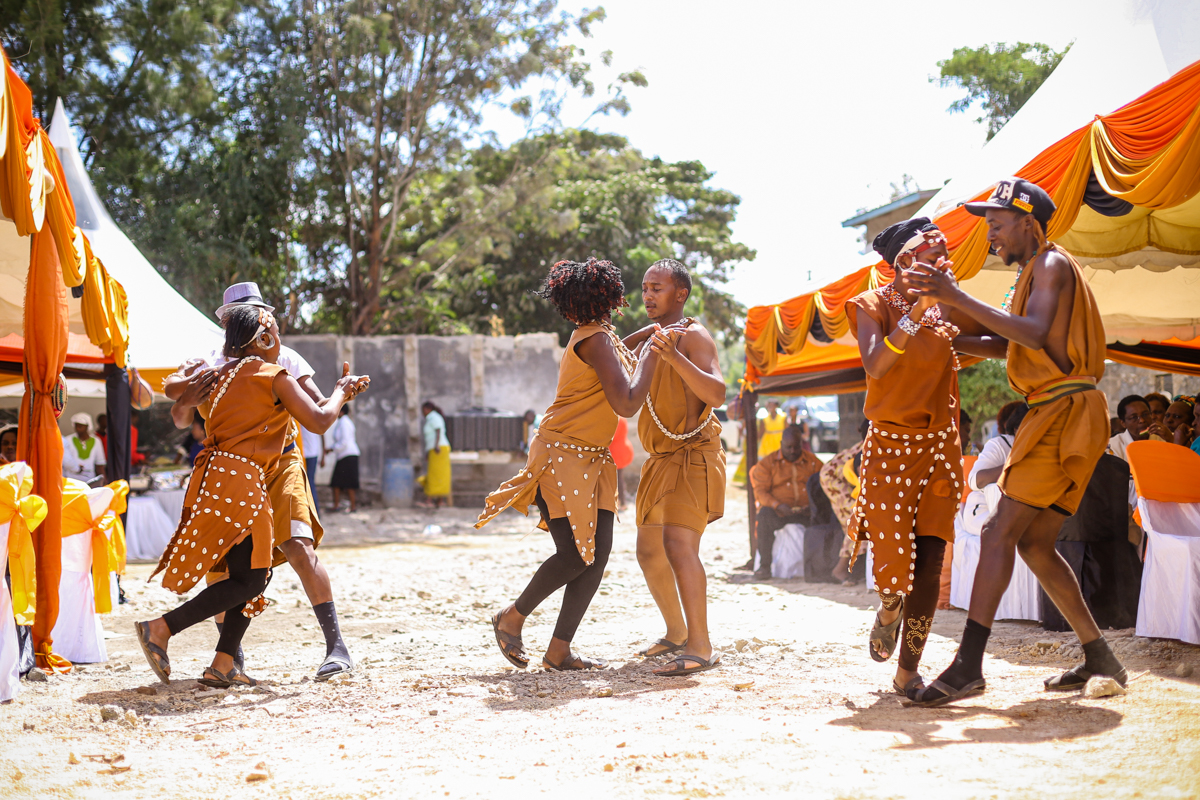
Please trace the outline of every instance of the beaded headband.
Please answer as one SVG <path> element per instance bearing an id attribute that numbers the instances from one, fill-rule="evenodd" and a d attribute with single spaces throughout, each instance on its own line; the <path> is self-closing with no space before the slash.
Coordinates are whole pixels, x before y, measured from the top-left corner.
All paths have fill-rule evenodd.
<path id="1" fill-rule="evenodd" d="M 935 229 L 919 232 L 904 243 L 896 258 L 902 255 L 917 255 L 935 247 L 940 244 L 945 244 L 947 240 L 943 232 L 935 228 Z"/>
<path id="2" fill-rule="evenodd" d="M 275 319 L 272 313 L 260 307 L 259 312 L 257 331 L 240 347 L 244 348 L 249 346 L 264 333 L 268 331 L 275 323 Z"/>

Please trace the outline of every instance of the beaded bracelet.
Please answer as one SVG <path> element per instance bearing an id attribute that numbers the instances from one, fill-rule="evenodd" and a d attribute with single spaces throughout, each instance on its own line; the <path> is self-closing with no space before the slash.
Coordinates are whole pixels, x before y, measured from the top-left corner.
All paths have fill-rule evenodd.
<path id="1" fill-rule="evenodd" d="M 919 323 L 913 321 L 909 316 L 906 315 L 901 317 L 898 323 L 899 329 L 910 336 L 915 336 L 919 331 L 920 327 Z"/>

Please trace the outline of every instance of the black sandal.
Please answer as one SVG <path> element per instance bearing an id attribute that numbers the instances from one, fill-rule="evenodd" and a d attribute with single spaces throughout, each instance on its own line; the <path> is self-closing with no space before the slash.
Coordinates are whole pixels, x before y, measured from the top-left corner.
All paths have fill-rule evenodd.
<path id="1" fill-rule="evenodd" d="M 902 686 L 894 677 L 893 680 L 893 688 L 897 693 L 906 697 L 910 700 L 925 687 L 924 679 L 918 674 Z"/>
<path id="2" fill-rule="evenodd" d="M 229 688 L 233 686 L 253 687 L 259 685 L 256 680 L 246 675 L 234 664 L 228 673 L 224 673 L 210 666 L 205 668 L 203 675 L 197 682 L 203 685 L 214 688 Z"/>
<path id="3" fill-rule="evenodd" d="M 135 629 L 139 643 L 147 661 L 156 675 L 163 684 L 170 684 L 170 662 L 165 650 L 151 641 L 148 622 L 135 622 Z"/>
<path id="4" fill-rule="evenodd" d="M 664 638 L 660 638 L 638 651 L 638 655 L 648 658 L 671 654 L 680 651 L 686 647 L 687 642 L 686 638 L 682 643 L 676 644 Z M 652 654 L 649 651 L 653 648 L 658 646 L 664 647 L 665 649 Z"/>
<path id="5" fill-rule="evenodd" d="M 984 693 L 987 683 L 981 678 L 968 683 L 958 690 L 941 680 L 936 680 L 931 684 L 916 691 L 911 699 L 911 707 L 937 707 L 971 696 Z M 931 693 L 937 692 L 936 697 Z"/>
<path id="6" fill-rule="evenodd" d="M 338 675 L 342 675 L 352 673 L 355 668 L 353 661 L 348 657 L 343 657 L 336 653 L 328 656 L 318 669 L 313 679 L 318 682 L 324 682 Z M 334 667 L 334 669 L 325 670 L 330 667 Z"/>
<path id="7" fill-rule="evenodd" d="M 492 623 L 497 643 L 502 654 L 511 664 L 520 669 L 527 669 L 529 662 L 528 657 L 525 653 L 522 639 L 501 631 L 499 627 L 501 612 L 497 612 L 492 618 Z"/>
<path id="8" fill-rule="evenodd" d="M 1044 684 L 1046 691 L 1062 691 L 1081 690 L 1086 684 L 1090 678 L 1104 673 L 1094 673 L 1086 668 L 1086 664 L 1080 664 L 1057 676 L 1045 679 Z M 1125 687 L 1128 679 L 1126 668 L 1122 668 L 1115 674 L 1106 676 L 1114 679 L 1121 687 Z"/>
<path id="9" fill-rule="evenodd" d="M 667 665 L 674 668 L 667 671 L 654 671 L 655 676 L 669 677 L 682 676 L 710 670 L 717 668 L 721 662 L 721 654 L 715 654 L 709 660 L 695 655 L 681 655 Z M 694 667 L 686 667 L 688 661 L 698 665 Z"/>
<path id="10" fill-rule="evenodd" d="M 886 662 L 891 656 L 897 645 L 897 635 L 903 619 L 903 600 L 900 601 L 899 614 L 894 622 L 888 625 L 883 625 L 880 621 L 878 611 L 875 617 L 875 621 L 869 636 L 869 650 L 871 658 L 875 661 L 881 663 Z M 886 654 L 881 655 L 876 648 L 876 643 L 886 650 Z"/>
<path id="11" fill-rule="evenodd" d="M 541 666 L 550 671 L 582 671 L 596 669 L 604 669 L 608 668 L 608 662 L 601 659 L 594 659 L 571 652 L 560 664 L 555 665 L 544 657 Z"/>

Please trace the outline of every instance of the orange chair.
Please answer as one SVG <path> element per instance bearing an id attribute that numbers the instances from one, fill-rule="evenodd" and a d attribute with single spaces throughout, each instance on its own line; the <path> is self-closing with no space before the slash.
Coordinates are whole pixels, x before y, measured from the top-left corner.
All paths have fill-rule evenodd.
<path id="1" fill-rule="evenodd" d="M 1136 627 L 1139 636 L 1177 639 L 1200 645 L 1200 456 L 1188 448 L 1160 441 L 1138 441 L 1130 444 L 1126 450 L 1138 498 L 1138 518 L 1148 538 Z"/>

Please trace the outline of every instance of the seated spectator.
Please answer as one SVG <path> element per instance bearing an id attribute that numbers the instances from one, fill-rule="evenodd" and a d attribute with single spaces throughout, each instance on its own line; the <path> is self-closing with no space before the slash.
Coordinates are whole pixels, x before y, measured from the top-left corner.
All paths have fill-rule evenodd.
<path id="1" fill-rule="evenodd" d="M 973 491 L 981 491 L 985 486 L 998 481 L 1012 447 L 1016 432 L 1028 412 L 1028 407 L 1024 402 L 1017 401 L 1004 407 L 998 415 L 999 435 L 986 442 L 968 477 L 968 486 Z"/>
<path id="2" fill-rule="evenodd" d="M 106 462 L 103 446 L 93 434 L 93 425 L 91 417 L 85 413 L 77 413 L 71 419 L 75 432 L 63 438 L 63 448 L 62 475 L 86 482 L 105 474 Z"/>
<path id="3" fill-rule="evenodd" d="M 855 462 L 860 456 L 870 423 L 864 418 L 859 427 L 859 441 L 851 447 L 836 454 L 820 471 L 820 484 L 830 501 L 833 512 L 844 531 L 848 526 L 857 496 L 855 492 L 856 484 L 852 483 L 848 474 L 857 475 L 858 471 Z M 834 579 L 847 584 L 854 583 L 850 578 L 850 559 L 855 551 L 855 544 L 847 536 L 843 543 L 837 564 L 832 572 Z"/>
<path id="4" fill-rule="evenodd" d="M 177 464 L 186 459 L 188 466 L 194 466 L 195 459 L 203 448 L 203 444 L 206 438 L 205 421 L 197 409 L 194 413 L 191 428 L 180 446 L 181 456 L 176 460 Z"/>
<path id="5" fill-rule="evenodd" d="M 0 429 L 0 464 L 12 463 L 16 461 L 18 430 L 18 425 L 8 425 Z"/>
<path id="6" fill-rule="evenodd" d="M 1179 445 L 1190 447 L 1195 439 L 1194 419 L 1195 415 L 1195 398 L 1184 395 L 1177 395 L 1165 413 L 1163 419 L 1163 424 L 1170 432 L 1172 437 L 1167 440 Z"/>
<path id="7" fill-rule="evenodd" d="M 1123 421 L 1125 428 L 1122 432 L 1110 438 L 1108 450 L 1120 458 L 1127 461 L 1125 450 L 1128 445 L 1133 441 L 1146 439 L 1148 430 L 1153 421 L 1150 407 L 1145 398 L 1139 395 L 1128 395 L 1119 401 L 1117 409 L 1117 415 Z"/>
<path id="8" fill-rule="evenodd" d="M 1151 422 L 1154 423 L 1162 424 L 1166 412 L 1170 404 L 1170 400 L 1164 395 L 1157 392 L 1144 395 L 1144 400 L 1147 402 L 1151 416 Z"/>
<path id="9" fill-rule="evenodd" d="M 779 448 L 758 462 L 749 472 L 758 508 L 756 529 L 759 568 L 754 574 L 756 579 L 764 580 L 771 577 L 773 547 L 777 531 L 786 525 L 796 523 L 804 524 L 808 519 L 809 499 L 807 489 L 808 478 L 822 468 L 824 462 L 803 448 L 803 430 L 795 425 L 783 429 Z"/>
<path id="10" fill-rule="evenodd" d="M 959 413 L 959 430 L 961 449 L 963 455 L 975 455 L 979 452 L 971 440 L 973 429 L 973 421 L 968 412 L 964 409 L 960 408 Z"/>

